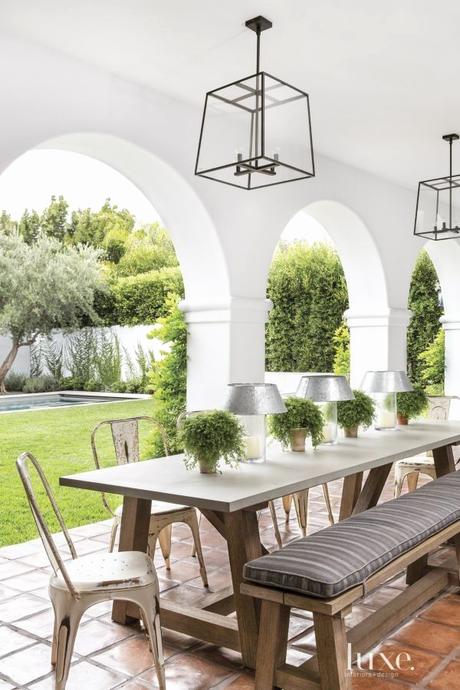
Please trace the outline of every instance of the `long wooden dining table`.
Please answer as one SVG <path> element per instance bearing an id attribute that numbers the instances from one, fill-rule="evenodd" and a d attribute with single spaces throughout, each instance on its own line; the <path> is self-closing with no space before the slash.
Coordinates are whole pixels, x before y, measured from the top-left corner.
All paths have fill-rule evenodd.
<path id="1" fill-rule="evenodd" d="M 259 464 L 240 463 L 237 469 L 222 467 L 222 474 L 202 475 L 196 470 L 186 470 L 182 454 L 60 477 L 60 484 L 69 487 L 118 494 L 124 496 L 119 549 L 146 551 L 152 499 L 195 507 L 202 512 L 220 534 L 226 539 L 233 586 L 213 595 L 213 600 L 204 607 L 182 606 L 166 600 L 161 600 L 161 620 L 164 627 L 240 652 L 245 665 L 254 669 L 258 630 L 258 604 L 251 598 L 240 593 L 244 563 L 267 553 L 259 537 L 257 512 L 266 507 L 268 501 L 342 478 L 344 482 L 340 511 L 340 520 L 377 504 L 394 462 L 432 449 L 438 477 L 456 469 L 451 445 L 460 441 L 460 420 L 429 423 L 416 423 L 390 431 L 367 431 L 356 439 L 341 439 L 336 446 L 321 446 L 305 453 L 287 452 L 274 445 L 270 447 L 266 462 Z M 127 623 L 139 617 L 135 605 L 123 602 L 113 602 L 113 619 L 120 623 Z M 368 475 L 363 483 L 364 472 Z"/>

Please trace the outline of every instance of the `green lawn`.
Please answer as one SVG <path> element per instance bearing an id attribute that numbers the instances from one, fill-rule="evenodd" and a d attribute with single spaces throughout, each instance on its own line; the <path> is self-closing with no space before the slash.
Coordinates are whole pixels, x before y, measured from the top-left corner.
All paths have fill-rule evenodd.
<path id="1" fill-rule="evenodd" d="M 108 513 L 104 510 L 99 493 L 59 487 L 59 476 L 94 468 L 90 443 L 90 434 L 93 427 L 102 420 L 140 415 L 152 414 L 152 400 L 143 400 L 118 403 L 108 403 L 35 411 L 0 414 L 0 546 L 21 542 L 38 537 L 15 465 L 16 457 L 25 450 L 32 452 L 40 461 L 55 493 L 67 526 L 71 527 L 109 518 Z M 113 450 L 108 429 L 100 434 L 100 446 L 103 464 L 113 463 Z M 147 428 L 141 435 L 141 451 L 145 455 L 148 444 Z"/>

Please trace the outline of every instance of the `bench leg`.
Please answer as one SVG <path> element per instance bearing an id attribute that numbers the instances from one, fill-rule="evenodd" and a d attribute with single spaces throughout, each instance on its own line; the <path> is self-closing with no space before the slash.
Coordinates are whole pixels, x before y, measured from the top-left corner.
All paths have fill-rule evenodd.
<path id="1" fill-rule="evenodd" d="M 341 615 L 331 616 L 314 612 L 313 617 L 314 623 L 321 690 L 351 690 L 351 674 L 347 667 L 347 637 L 344 619 Z"/>
<path id="2" fill-rule="evenodd" d="M 410 586 L 419 580 L 427 574 L 429 569 L 428 564 L 428 555 L 426 554 L 411 564 L 407 567 L 406 576 L 406 584 Z"/>
<path id="3" fill-rule="evenodd" d="M 290 608 L 282 604 L 264 600 L 262 603 L 256 663 L 256 673 L 255 690 L 267 690 L 275 688 L 275 673 L 280 664 L 285 662 L 287 646 Z"/>

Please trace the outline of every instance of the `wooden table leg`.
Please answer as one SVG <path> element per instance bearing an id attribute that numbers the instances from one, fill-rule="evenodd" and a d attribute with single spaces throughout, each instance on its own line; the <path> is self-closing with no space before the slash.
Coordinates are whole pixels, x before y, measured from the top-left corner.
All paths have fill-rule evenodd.
<path id="1" fill-rule="evenodd" d="M 377 505 L 379 499 L 391 470 L 393 462 L 370 470 L 363 488 L 357 500 L 353 511 L 353 515 L 364 511 Z"/>
<path id="2" fill-rule="evenodd" d="M 259 619 L 259 605 L 252 597 L 240 594 L 240 587 L 243 577 L 243 568 L 245 563 L 262 555 L 263 551 L 260 539 L 256 512 L 246 510 L 223 514 L 230 562 L 241 649 L 243 664 L 251 668 L 255 668 Z"/>
<path id="3" fill-rule="evenodd" d="M 120 534 L 119 551 L 137 551 L 146 552 L 147 548 L 151 513 L 151 501 L 125 496 L 124 498 Z M 115 601 L 113 605 L 112 614 L 112 619 L 118 623 L 125 624 L 132 622 L 137 619 L 127 615 L 127 602 L 119 601 Z"/>
<path id="4" fill-rule="evenodd" d="M 361 472 L 344 477 L 339 517 L 339 521 L 347 518 L 351 516 L 361 491 L 362 487 L 363 473 Z"/>
<path id="5" fill-rule="evenodd" d="M 440 477 L 451 472 L 455 471 L 455 462 L 452 445 L 450 445 L 437 448 L 432 450 L 436 471 L 436 476 Z"/>

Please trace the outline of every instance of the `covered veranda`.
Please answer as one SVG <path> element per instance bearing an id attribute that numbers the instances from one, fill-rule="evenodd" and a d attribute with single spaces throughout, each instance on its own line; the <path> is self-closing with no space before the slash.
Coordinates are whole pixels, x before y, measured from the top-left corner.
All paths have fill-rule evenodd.
<path id="1" fill-rule="evenodd" d="M 187 409 L 195 411 L 222 407 L 228 384 L 265 380 L 265 328 L 271 305 L 266 296 L 268 270 L 285 225 L 301 210 L 319 222 L 333 239 L 342 263 L 350 297 L 345 317 L 350 330 L 351 386 L 359 387 L 366 370 L 406 370 L 406 334 L 410 318 L 408 295 L 413 266 L 422 247 L 427 249 L 439 276 L 445 315 L 445 395 L 460 396 L 460 245 L 457 240 L 431 242 L 412 236 L 417 181 L 446 172 L 445 150 L 438 141 L 445 131 L 455 131 L 460 111 L 459 95 L 448 85 L 459 59 L 454 41 L 446 43 L 460 17 L 453 1 L 442 16 L 434 5 L 424 2 L 402 8 L 396 1 L 378 9 L 358 0 L 345 11 L 332 1 L 313 8 L 298 1 L 287 7 L 274 2 L 217 4 L 202 0 L 192 8 L 181 2 L 158 5 L 101 2 L 95 8 L 72 2 L 67 9 L 55 2 L 3 3 L 0 58 L 4 98 L 2 113 L 3 145 L 0 151 L 0 171 L 31 148 L 61 149 L 86 154 L 114 167 L 135 183 L 154 204 L 171 233 L 184 278 L 185 298 L 181 305 L 188 327 Z M 262 12 L 275 22 L 263 55 L 268 68 L 310 92 L 317 175 L 311 179 L 246 193 L 193 175 L 204 92 L 246 74 L 253 57 L 253 41 L 244 28 L 246 19 Z M 38 540 L 0 549 L 0 688 L 44 689 L 55 687 L 51 664 L 52 612 L 46 590 L 50 569 Z M 382 638 L 380 649 L 390 656 L 409 650 L 416 670 L 381 677 L 378 670 L 352 678 L 355 688 L 460 688 L 460 600 L 452 588 L 423 606 Z M 147 642 L 140 624 L 122 625 L 112 622 L 109 603 L 92 608 L 82 622 L 67 687 L 144 689 L 158 686 Z M 171 571 L 166 570 L 159 548 L 154 556 L 163 599 L 182 606 L 213 606 L 216 592 L 232 586 L 224 537 L 203 517 L 200 527 L 210 587 L 203 588 L 188 529 L 174 526 Z M 167 688 L 254 688 L 254 675 L 237 652 L 164 628 Z M 296 609 L 291 619 L 288 662 L 298 666 L 314 655 L 315 641 L 311 615 Z M 78 555 L 106 552 L 111 523 L 107 521 L 72 529 Z M 353 607 L 354 624 L 394 598 L 406 585 L 400 573 Z M 330 525 L 320 486 L 311 488 L 309 531 L 314 532 Z M 281 501 L 275 503 L 283 545 L 301 536 L 294 511 L 287 522 Z M 258 520 L 262 544 L 269 550 L 277 548 L 272 519 L 265 505 Z M 337 478 L 329 484 L 333 514 L 339 518 L 343 481 Z M 432 556 L 432 562 L 455 568 L 453 548 L 444 546 Z M 387 479 L 380 500 L 393 498 L 393 473 Z M 459 418 L 454 399 L 449 410 L 452 421 Z M 427 43 L 440 49 L 426 54 Z"/>

